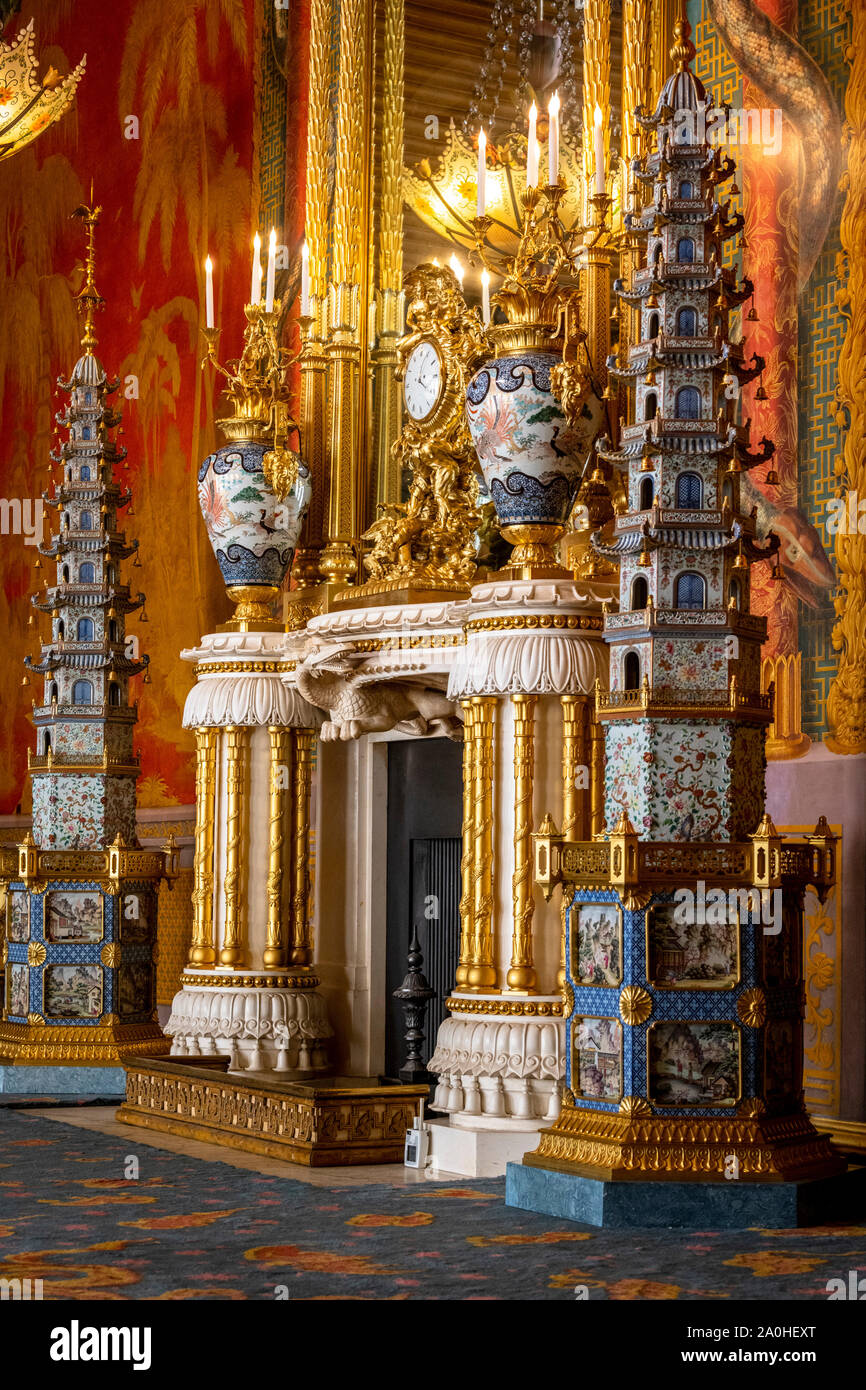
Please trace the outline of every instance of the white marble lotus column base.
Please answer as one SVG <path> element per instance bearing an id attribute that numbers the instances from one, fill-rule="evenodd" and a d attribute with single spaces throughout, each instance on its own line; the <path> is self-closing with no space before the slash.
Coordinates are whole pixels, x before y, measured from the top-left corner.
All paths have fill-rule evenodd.
<path id="1" fill-rule="evenodd" d="M 224 986 L 214 987 L 185 987 L 173 999 L 171 1015 L 164 1030 L 172 1039 L 171 1056 L 176 1058 L 225 1054 L 231 1057 L 229 1072 L 254 1072 L 288 1080 L 310 1078 L 326 1074 L 330 1070 L 328 1039 L 333 1036 L 324 999 L 314 989 L 270 988 L 262 986 Z"/>
<path id="2" fill-rule="evenodd" d="M 428 1069 L 439 1078 L 430 1109 L 447 1112 L 448 1120 L 433 1124 L 432 1162 L 435 1167 L 472 1176 L 491 1176 L 505 1171 L 505 1163 L 522 1158 L 523 1153 L 535 1146 L 534 1135 L 558 1117 L 561 1100 L 561 1083 L 565 1070 L 565 1024 L 561 1015 L 553 1015 L 552 1008 L 561 1009 L 561 996 L 533 996 L 524 1002 L 534 1013 L 523 1015 L 502 1013 L 503 1006 L 521 1003 L 514 996 L 501 995 L 489 998 L 490 1013 L 455 1013 L 441 1023 Z"/>

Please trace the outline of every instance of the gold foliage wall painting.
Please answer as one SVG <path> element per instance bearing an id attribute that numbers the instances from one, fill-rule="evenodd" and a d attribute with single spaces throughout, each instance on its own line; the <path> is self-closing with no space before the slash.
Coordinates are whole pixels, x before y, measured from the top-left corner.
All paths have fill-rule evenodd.
<path id="1" fill-rule="evenodd" d="M 99 79 L 81 82 L 73 110 L 22 153 L 0 164 L 0 220 L 6 253 L 0 262 L 0 313 L 8 328 L 0 343 L 0 415 L 7 445 L 0 466 L 0 495 L 33 506 L 52 476 L 46 466 L 54 435 L 55 381 L 77 358 L 79 329 L 72 299 L 81 282 L 81 245 L 69 214 L 93 191 L 104 209 L 99 246 L 99 284 L 108 304 L 97 325 L 98 355 L 122 383 L 118 394 L 128 459 L 119 480 L 133 489 L 133 511 L 126 530 L 141 541 L 141 565 L 132 576 L 146 593 L 149 624 L 133 629 L 142 650 L 151 656 L 152 684 L 139 690 L 137 742 L 142 756 L 139 805 L 191 804 L 195 796 L 192 740 L 180 726 L 190 675 L 177 656 L 226 617 L 223 586 L 201 527 L 195 493 L 196 466 L 211 446 L 212 387 L 198 368 L 204 305 L 203 262 L 208 251 L 219 268 L 219 293 L 232 305 L 244 300 L 248 270 L 256 123 L 253 68 L 256 0 L 119 0 L 109 7 L 97 0 L 35 0 L 22 8 L 21 19 L 34 18 L 44 56 L 64 75 L 83 50 L 101 54 Z M 19 663 L 45 633 L 28 623 L 29 595 L 45 577 L 35 569 L 36 552 L 23 535 L 4 534 L 0 622 L 9 636 L 8 659 L 0 669 L 0 697 L 6 710 L 0 762 L 0 813 L 25 810 L 26 748 L 33 745 Z"/>

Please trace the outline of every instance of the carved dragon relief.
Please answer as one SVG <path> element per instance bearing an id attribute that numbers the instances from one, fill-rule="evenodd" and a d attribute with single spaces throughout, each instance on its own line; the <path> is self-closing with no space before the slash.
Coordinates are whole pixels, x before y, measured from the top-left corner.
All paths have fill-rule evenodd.
<path id="1" fill-rule="evenodd" d="M 361 668 L 365 655 L 348 645 L 338 646 L 330 645 L 309 653 L 296 670 L 294 680 L 301 695 L 312 704 L 328 712 L 329 717 L 322 725 L 320 736 L 323 741 L 350 741 L 369 733 L 394 730 L 417 738 L 442 734 L 454 740 L 462 740 L 463 728 L 458 705 L 422 677 L 386 680 Z"/>

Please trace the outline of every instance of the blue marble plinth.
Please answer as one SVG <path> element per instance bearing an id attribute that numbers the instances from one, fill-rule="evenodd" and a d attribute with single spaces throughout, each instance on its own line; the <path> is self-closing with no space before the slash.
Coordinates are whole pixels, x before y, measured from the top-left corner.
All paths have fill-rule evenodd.
<path id="1" fill-rule="evenodd" d="M 76 1067 L 26 1066 L 0 1065 L 0 1094 L 53 1095 L 124 1095 L 126 1088 L 126 1074 L 123 1067 L 88 1066 Z"/>
<path id="2" fill-rule="evenodd" d="M 609 1228 L 746 1229 L 751 1227 L 788 1228 L 825 1224 L 830 1221 L 858 1219 L 866 1213 L 866 1167 L 852 1167 L 839 1176 L 809 1181 L 772 1183 L 727 1181 L 704 1182 L 652 1181 L 608 1181 L 509 1162 L 506 1175 L 506 1205 L 594 1226 Z"/>

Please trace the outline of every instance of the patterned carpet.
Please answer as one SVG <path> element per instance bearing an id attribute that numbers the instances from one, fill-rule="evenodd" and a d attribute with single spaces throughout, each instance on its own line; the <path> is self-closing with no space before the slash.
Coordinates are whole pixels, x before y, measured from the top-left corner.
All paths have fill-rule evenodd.
<path id="1" fill-rule="evenodd" d="M 329 1188 L 253 1173 L 137 1145 L 133 1128 L 126 1142 L 29 1114 L 26 1109 L 2 1109 L 0 1121 L 0 1277 L 43 1278 L 45 1299 L 190 1299 L 537 1300 L 576 1299 L 575 1286 L 586 1286 L 589 1300 L 827 1300 L 826 1280 L 866 1271 L 866 1226 L 838 1226 L 809 1230 L 726 1232 L 600 1231 L 504 1207 L 504 1180 Z M 128 1155 L 138 1157 L 139 1180 L 123 1177 Z"/>

